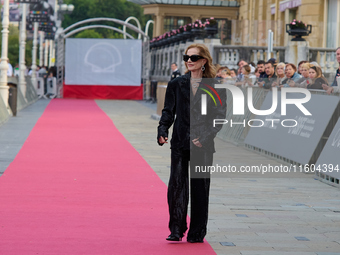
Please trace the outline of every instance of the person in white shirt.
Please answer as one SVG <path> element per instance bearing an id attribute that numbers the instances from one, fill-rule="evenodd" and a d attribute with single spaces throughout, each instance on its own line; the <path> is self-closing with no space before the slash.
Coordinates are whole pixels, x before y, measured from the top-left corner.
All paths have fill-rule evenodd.
<path id="1" fill-rule="evenodd" d="M 9 59 L 7 59 L 8 65 L 7 75 L 8 77 L 12 77 L 13 75 L 13 68 L 9 61 Z"/>

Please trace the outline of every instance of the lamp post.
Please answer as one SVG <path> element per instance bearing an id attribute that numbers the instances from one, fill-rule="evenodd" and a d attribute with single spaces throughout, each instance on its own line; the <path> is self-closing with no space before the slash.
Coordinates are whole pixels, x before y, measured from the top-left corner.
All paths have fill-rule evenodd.
<path id="1" fill-rule="evenodd" d="M 49 45 L 50 46 L 49 51 L 49 67 L 50 67 L 54 64 L 52 63 L 53 61 L 52 62 L 53 58 L 53 53 L 54 41 L 52 40 L 50 40 Z"/>
<path id="2" fill-rule="evenodd" d="M 0 74 L 0 90 L 1 96 L 6 106 L 7 108 L 8 106 L 8 98 L 9 92 L 7 84 L 7 75 L 8 65 L 7 61 L 8 57 L 8 39 L 9 29 L 8 31 L 9 23 L 9 0 L 5 0 L 4 2 L 3 11 L 3 17 L 2 24 L 3 28 L 2 33 L 2 48 L 1 53 Z"/>
<path id="3" fill-rule="evenodd" d="M 57 11 L 57 16 L 56 25 L 57 29 L 55 38 L 59 38 L 59 35 L 63 33 L 62 23 L 65 14 L 71 14 L 75 8 L 74 5 L 70 4 L 68 5 L 63 3 L 63 0 L 58 0 L 58 4 L 56 9 Z M 56 62 L 56 58 L 55 55 L 56 49 L 55 50 L 54 48 L 52 57 Z M 57 40 L 54 46 L 57 47 Z"/>
<path id="4" fill-rule="evenodd" d="M 36 22 L 34 22 L 34 31 L 33 40 L 32 63 L 32 74 L 31 78 L 34 88 L 37 88 L 37 78 L 36 71 L 37 67 L 36 63 L 37 55 L 37 47 L 38 41 L 37 43 L 38 31 L 38 23 Z"/>
<path id="5" fill-rule="evenodd" d="M 24 95 L 25 98 L 26 92 L 26 88 L 25 73 L 26 69 L 25 60 L 26 37 L 26 4 L 22 4 L 22 18 L 20 30 L 20 39 L 19 58 L 19 86 L 23 95 Z"/>
<path id="6" fill-rule="evenodd" d="M 44 32 L 40 31 L 39 32 L 39 66 L 43 67 L 42 66 L 44 65 L 43 60 L 43 46 L 44 36 Z"/>
<path id="7" fill-rule="evenodd" d="M 48 44 L 49 40 L 45 40 L 45 50 L 44 55 L 45 53 L 44 58 L 44 64 L 47 68 L 48 64 Z"/>
<path id="8" fill-rule="evenodd" d="M 56 37 L 58 37 L 58 35 L 62 33 L 63 30 L 61 24 L 64 18 L 64 14 L 70 14 L 72 13 L 74 9 L 74 5 L 70 4 L 68 5 L 63 3 L 63 0 L 58 0 L 58 5 L 56 9 L 57 11 L 57 19 L 56 23 L 57 27 Z"/>

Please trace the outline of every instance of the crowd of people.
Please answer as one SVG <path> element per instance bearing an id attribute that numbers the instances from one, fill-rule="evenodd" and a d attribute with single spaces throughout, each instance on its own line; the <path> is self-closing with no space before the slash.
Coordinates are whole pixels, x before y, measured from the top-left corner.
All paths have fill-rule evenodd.
<path id="1" fill-rule="evenodd" d="M 47 79 L 50 78 L 56 77 L 57 73 L 57 70 L 55 66 L 52 66 L 48 68 L 47 66 L 37 66 L 36 71 L 36 76 L 37 78 L 41 78 L 43 79 L 44 93 L 45 95 L 47 92 Z M 13 69 L 13 67 L 10 62 L 8 58 L 7 60 L 8 64 L 7 76 L 10 77 L 19 77 L 20 75 L 19 64 L 16 64 Z M 25 70 L 25 76 L 27 76 L 31 77 L 33 72 L 33 71 L 30 66 Z"/>
<path id="2" fill-rule="evenodd" d="M 260 87 L 266 89 L 270 89 L 274 87 L 282 88 L 283 87 L 297 87 L 309 89 L 313 89 L 326 90 L 328 94 L 340 92 L 337 79 L 338 77 L 340 80 L 340 46 L 336 51 L 336 59 L 339 64 L 339 68 L 336 73 L 333 82 L 329 83 L 327 79 L 323 75 L 321 67 L 316 62 L 300 61 L 297 66 L 293 63 L 287 63 L 281 62 L 277 63 L 276 59 L 272 58 L 267 61 L 259 60 L 256 64 L 242 59 L 237 63 L 238 67 L 238 70 L 230 69 L 226 66 L 215 65 L 217 71 L 216 78 L 222 83 L 233 84 L 237 86 L 249 86 Z"/>
<path id="3" fill-rule="evenodd" d="M 47 66 L 41 66 L 37 65 L 36 70 L 36 77 L 48 78 L 49 77 L 56 77 L 56 67 L 54 66 L 48 68 Z M 10 77 L 15 77 L 20 75 L 19 70 L 19 65 L 18 63 L 13 67 L 9 61 L 9 59 L 7 60 L 8 64 L 7 76 Z M 28 67 L 25 71 L 25 76 L 32 76 L 32 72 L 33 72 L 31 67 Z M 1 63 L 1 59 L 0 61 Z"/>

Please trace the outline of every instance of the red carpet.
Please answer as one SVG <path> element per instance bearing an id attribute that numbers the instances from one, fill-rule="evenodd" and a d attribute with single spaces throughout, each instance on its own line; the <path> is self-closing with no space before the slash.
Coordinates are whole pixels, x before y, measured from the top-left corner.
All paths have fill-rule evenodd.
<path id="1" fill-rule="evenodd" d="M 18 155 L 0 178 L 0 255 L 54 254 L 58 255 L 71 254 L 172 254 L 216 254 L 207 242 L 203 244 L 191 244 L 184 241 L 179 243 L 169 243 L 164 239 L 169 233 L 167 228 L 168 216 L 166 197 L 166 186 L 138 153 L 125 139 L 115 127 L 107 115 L 91 100 L 53 99 L 32 131 Z"/>

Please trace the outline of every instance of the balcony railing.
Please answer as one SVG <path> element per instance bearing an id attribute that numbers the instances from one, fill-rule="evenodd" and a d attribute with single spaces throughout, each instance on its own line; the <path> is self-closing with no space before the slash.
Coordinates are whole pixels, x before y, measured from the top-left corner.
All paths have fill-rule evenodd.
<path id="1" fill-rule="evenodd" d="M 244 59 L 248 61 L 252 61 L 256 64 L 260 60 L 267 60 L 270 58 L 275 58 L 279 62 L 286 62 L 286 47 L 273 47 L 273 53 L 269 56 L 267 51 L 267 47 L 257 46 L 246 46 L 224 45 L 220 44 L 217 39 L 211 40 L 205 39 L 203 40 L 195 40 L 194 43 L 205 43 L 209 49 L 212 56 L 214 64 L 218 64 L 222 66 L 226 66 L 231 69 L 238 68 L 237 64 L 240 59 Z M 183 75 L 185 71 L 185 66 L 182 57 L 186 48 L 194 42 L 188 42 L 184 43 L 167 45 L 150 50 L 150 79 L 165 82 L 169 81 L 171 73 L 171 63 L 175 62 Z M 308 53 L 307 58 L 310 62 L 315 61 L 319 64 L 322 69 L 324 76 L 330 81 L 334 80 L 334 75 L 339 65 L 336 59 L 336 49 L 318 48 L 307 48 Z M 299 63 L 293 63 L 297 65 Z"/>
<path id="2" fill-rule="evenodd" d="M 242 46 L 224 45 L 219 46 L 215 46 L 213 56 L 214 62 L 227 67 L 231 69 L 232 68 L 238 68 L 237 64 L 240 59 L 243 59 L 247 61 L 252 61 L 256 63 L 260 60 L 265 60 L 271 58 L 275 58 L 279 62 L 284 62 L 285 47 L 274 47 L 273 53 L 269 56 L 268 52 L 266 47 L 257 46 L 257 47 Z"/>
<path id="3" fill-rule="evenodd" d="M 311 62 L 315 61 L 319 64 L 324 74 L 335 74 L 337 68 L 338 69 L 339 68 L 339 64 L 336 59 L 336 49 L 322 48 L 309 48 L 309 53 L 308 51 L 309 59 L 307 59 Z"/>

